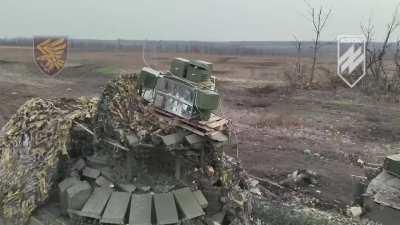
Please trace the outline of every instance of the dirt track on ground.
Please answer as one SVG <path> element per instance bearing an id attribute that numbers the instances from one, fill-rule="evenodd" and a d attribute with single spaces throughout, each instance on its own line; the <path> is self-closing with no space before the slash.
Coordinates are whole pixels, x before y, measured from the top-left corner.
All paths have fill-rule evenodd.
<path id="1" fill-rule="evenodd" d="M 224 98 L 221 113 L 232 120 L 239 145 L 239 155 L 245 168 L 251 173 L 259 177 L 266 177 L 278 182 L 297 169 L 311 169 L 319 175 L 319 181 L 316 185 L 287 191 L 289 199 L 294 193 L 301 196 L 312 197 L 309 203 L 325 208 L 343 207 L 352 201 L 352 186 L 351 175 L 363 175 L 363 170 L 357 163 L 358 159 L 370 162 L 381 162 L 384 156 L 398 151 L 397 147 L 400 139 L 400 127 L 399 108 L 395 105 L 374 101 L 356 91 L 343 88 L 331 90 L 298 91 L 289 94 L 285 85 L 284 71 L 290 67 L 294 59 L 278 57 L 252 57 L 169 54 L 164 53 L 153 59 L 148 60 L 158 68 L 166 69 L 170 59 L 177 56 L 207 60 L 215 63 L 215 74 L 217 78 L 217 85 Z M 131 52 L 116 53 L 112 52 L 71 52 L 69 61 L 73 66 L 67 67 L 59 76 L 52 78 L 42 75 L 31 61 L 31 49 L 4 49 L 0 48 L 0 98 L 0 126 L 4 124 L 23 102 L 33 97 L 71 97 L 100 95 L 103 85 L 114 75 L 98 73 L 98 68 L 111 67 L 131 71 L 139 70 L 143 65 L 141 53 Z M 226 149 L 229 154 L 236 155 L 235 149 Z M 313 153 L 310 157 L 304 153 L 307 148 Z"/>

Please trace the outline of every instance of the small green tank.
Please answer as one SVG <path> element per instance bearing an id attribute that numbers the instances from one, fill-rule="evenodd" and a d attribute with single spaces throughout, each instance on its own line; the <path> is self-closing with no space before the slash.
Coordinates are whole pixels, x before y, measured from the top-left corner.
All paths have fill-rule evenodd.
<path id="1" fill-rule="evenodd" d="M 212 63 L 199 60 L 189 60 L 181 58 L 175 58 L 171 64 L 170 71 L 166 72 L 158 71 L 148 67 L 143 68 L 139 75 L 141 87 L 141 94 L 145 100 L 152 104 L 157 108 L 167 112 L 189 120 L 199 120 L 204 121 L 209 119 L 212 112 L 218 109 L 220 97 L 215 87 L 215 77 L 212 76 Z"/>

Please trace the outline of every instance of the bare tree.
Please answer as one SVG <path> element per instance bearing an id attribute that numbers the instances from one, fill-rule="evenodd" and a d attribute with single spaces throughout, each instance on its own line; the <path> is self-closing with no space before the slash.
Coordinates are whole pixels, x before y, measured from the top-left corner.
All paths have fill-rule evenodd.
<path id="1" fill-rule="evenodd" d="M 295 68 L 296 73 L 300 74 L 301 72 L 301 57 L 302 45 L 302 41 L 294 34 L 293 33 L 293 37 L 295 40 L 295 45 L 297 53 L 296 58 L 296 70 Z"/>
<path id="2" fill-rule="evenodd" d="M 372 91 L 376 91 L 377 88 L 381 90 L 388 91 L 393 90 L 392 84 L 397 83 L 396 78 L 400 76 L 400 75 L 387 74 L 385 70 L 384 60 L 386 55 L 387 55 L 387 51 L 390 46 L 390 40 L 394 32 L 398 29 L 400 25 L 399 20 L 399 9 L 400 5 L 397 5 L 393 14 L 390 22 L 386 26 L 386 30 L 382 44 L 379 46 L 373 43 L 374 33 L 374 28 L 370 17 L 368 24 L 366 25 L 361 24 L 361 29 L 363 33 L 366 38 L 367 70 L 370 77 L 369 77 L 363 81 L 363 88 Z M 394 57 L 395 66 L 400 65 L 399 60 L 399 44 L 397 44 L 396 51 Z"/>
<path id="3" fill-rule="evenodd" d="M 288 70 L 284 72 L 284 74 L 287 80 L 288 84 L 287 89 L 287 93 L 292 93 L 295 89 L 299 88 L 303 88 L 305 83 L 305 77 L 303 73 L 304 71 L 302 63 L 302 41 L 294 34 L 292 34 L 293 37 L 295 41 L 295 47 L 297 52 L 296 57 L 296 61 L 295 66 L 292 71 L 292 67 Z"/>
<path id="4" fill-rule="evenodd" d="M 400 40 L 397 40 L 396 43 L 396 48 L 394 56 L 394 62 L 396 66 L 396 75 L 399 76 L 400 76 Z"/>
<path id="5" fill-rule="evenodd" d="M 319 47 L 320 49 L 320 37 L 322 32 L 326 26 L 328 20 L 333 10 L 329 9 L 324 9 L 322 5 L 318 9 L 313 6 L 308 2 L 304 0 L 309 9 L 308 14 L 308 18 L 312 24 L 313 26 L 314 35 L 313 46 L 313 57 L 311 71 L 309 82 L 309 85 L 312 85 L 314 78 L 315 71 L 317 62 Z"/>
<path id="6" fill-rule="evenodd" d="M 372 59 L 372 50 L 370 46 L 372 43 L 374 35 L 374 26 L 372 23 L 372 19 L 373 18 L 369 17 L 368 22 L 368 24 L 361 24 L 361 28 L 362 32 L 364 35 L 366 40 L 366 44 L 367 58 L 367 68 L 370 68 L 370 66 L 373 60 Z"/>

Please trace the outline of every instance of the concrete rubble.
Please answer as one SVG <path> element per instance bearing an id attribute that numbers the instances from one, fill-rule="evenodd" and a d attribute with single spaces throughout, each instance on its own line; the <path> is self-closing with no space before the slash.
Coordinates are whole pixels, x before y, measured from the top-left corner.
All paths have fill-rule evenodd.
<path id="1" fill-rule="evenodd" d="M 381 223 L 385 225 L 393 225 L 398 224 L 398 221 L 400 221 L 400 155 L 393 155 L 386 157 L 384 162 L 383 169 L 377 176 L 370 181 L 363 196 L 363 207 L 365 212 L 365 216 L 370 219 L 377 222 Z"/>

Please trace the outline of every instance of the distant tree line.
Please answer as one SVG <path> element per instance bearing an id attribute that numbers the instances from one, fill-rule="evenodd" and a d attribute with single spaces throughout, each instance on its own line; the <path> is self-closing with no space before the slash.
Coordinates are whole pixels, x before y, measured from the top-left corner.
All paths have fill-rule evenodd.
<path id="1" fill-rule="evenodd" d="M 140 51 L 144 48 L 149 51 L 156 52 L 191 53 L 217 54 L 222 55 L 258 56 L 277 55 L 292 55 L 297 53 L 292 48 L 294 42 L 282 42 L 260 41 L 251 41 L 219 42 L 187 41 L 157 41 L 153 40 L 149 41 L 143 40 L 126 40 L 122 39 L 112 40 L 82 39 L 70 39 L 70 49 L 89 51 Z M 33 38 L 0 38 L 0 45 L 11 46 L 33 46 Z M 303 52 L 304 56 L 309 56 L 312 52 L 312 42 L 305 42 Z M 335 43 L 326 42 L 326 44 L 332 47 L 327 49 L 331 54 L 335 54 Z"/>

